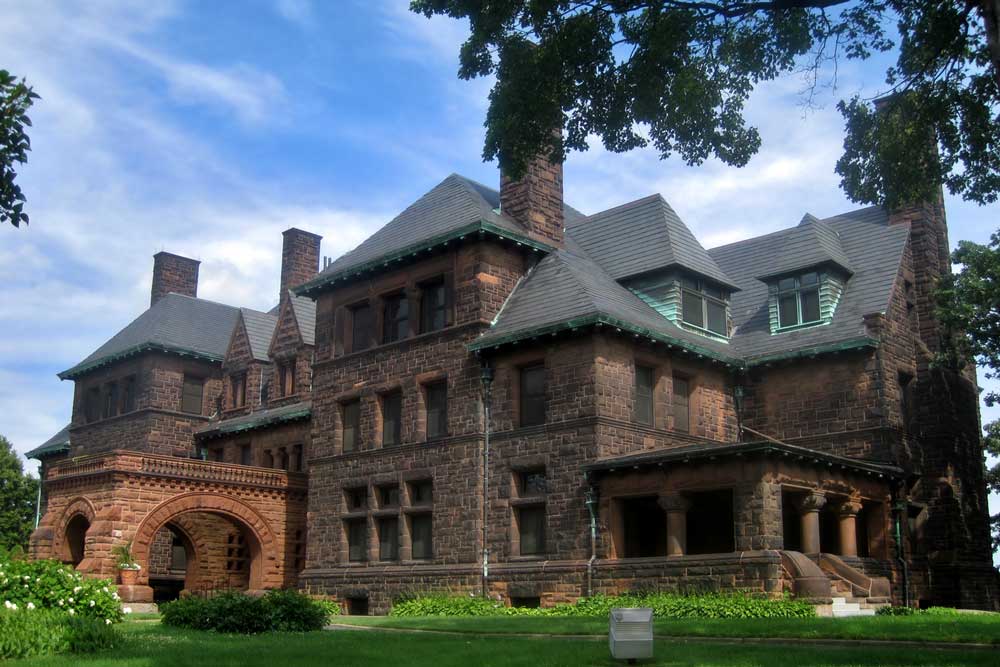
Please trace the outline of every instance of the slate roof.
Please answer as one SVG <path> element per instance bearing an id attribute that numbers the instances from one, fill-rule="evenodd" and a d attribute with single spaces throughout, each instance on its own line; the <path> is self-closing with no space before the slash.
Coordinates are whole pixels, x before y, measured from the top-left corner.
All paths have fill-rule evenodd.
<path id="1" fill-rule="evenodd" d="M 196 435 L 201 438 L 209 438 L 266 427 L 310 417 L 311 413 L 311 401 L 303 401 L 280 407 L 260 410 L 228 419 L 208 423 L 197 430 Z"/>
<path id="2" fill-rule="evenodd" d="M 852 272 L 851 263 L 843 249 L 840 236 L 835 227 L 807 213 L 798 226 L 785 230 L 781 237 L 780 245 L 776 245 L 767 265 L 758 267 L 757 279 L 765 279 L 825 265 L 833 265 L 849 276 Z"/>
<path id="3" fill-rule="evenodd" d="M 303 343 L 307 345 L 314 345 L 315 338 L 316 303 L 311 298 L 296 296 L 289 290 L 293 310 L 299 327 Z"/>
<path id="4" fill-rule="evenodd" d="M 767 284 L 757 278 L 763 268 L 779 262 L 787 244 L 801 237 L 801 229 L 796 227 L 712 249 L 708 253 L 743 289 L 731 296 L 731 310 L 736 330 L 731 340 L 734 350 L 743 357 L 753 359 L 865 339 L 864 315 L 887 310 L 892 287 L 897 275 L 908 233 L 904 226 L 889 226 L 887 213 L 879 207 L 871 207 L 824 219 L 822 223 L 838 234 L 845 259 L 853 269 L 830 324 L 771 334 L 769 321 Z"/>
<path id="5" fill-rule="evenodd" d="M 72 424 L 67 424 L 61 430 L 38 447 L 26 453 L 24 457 L 37 459 L 40 457 L 58 453 L 69 450 L 70 444 L 70 437 L 69 430 Z"/>
<path id="6" fill-rule="evenodd" d="M 601 264 L 612 278 L 620 280 L 633 276 L 674 266 L 679 266 L 732 288 L 738 288 L 710 256 L 662 196 L 656 194 L 572 222 L 567 224 L 567 233 L 597 262 Z"/>
<path id="7" fill-rule="evenodd" d="M 265 313 L 246 308 L 240 308 L 249 342 L 253 359 L 260 361 L 269 361 L 268 351 L 277 323 L 277 317 L 269 313 Z"/>
<path id="8" fill-rule="evenodd" d="M 540 261 L 520 283 L 505 304 L 492 327 L 471 345 L 473 349 L 491 346 L 508 339 L 515 339 L 524 331 L 543 332 L 548 328 L 561 328 L 566 321 L 581 326 L 598 322 L 644 334 L 721 358 L 729 358 L 729 345 L 684 330 L 663 317 L 617 281 L 569 239 L 565 248 L 552 252 Z"/>
<path id="9" fill-rule="evenodd" d="M 527 230 L 517 222 L 507 216 L 496 212 L 500 205 L 498 191 L 456 174 L 452 174 L 445 179 L 368 238 L 357 247 L 341 256 L 312 280 L 295 289 L 299 295 L 336 277 L 368 265 L 404 255 L 437 239 L 447 238 L 452 235 L 468 233 L 484 228 L 548 249 L 544 244 L 526 239 Z M 564 212 L 567 222 L 574 221 L 584 216 L 571 207 L 566 206 Z"/>
<path id="10" fill-rule="evenodd" d="M 187 354 L 221 362 L 227 350 L 230 338 L 240 312 L 238 308 L 197 298 L 171 293 L 162 298 L 95 351 L 75 366 L 59 374 L 60 379 L 69 379 L 99 366 L 149 350 L 155 350 Z"/>

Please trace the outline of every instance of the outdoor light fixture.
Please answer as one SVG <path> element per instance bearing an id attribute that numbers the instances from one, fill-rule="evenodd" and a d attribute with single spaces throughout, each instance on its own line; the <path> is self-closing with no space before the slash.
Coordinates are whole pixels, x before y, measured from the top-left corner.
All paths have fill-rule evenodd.
<path id="1" fill-rule="evenodd" d="M 653 658 L 653 610 L 649 608 L 621 608 L 610 610 L 609 644 L 612 657 L 619 660 L 627 660 L 631 665 L 638 659 Z"/>

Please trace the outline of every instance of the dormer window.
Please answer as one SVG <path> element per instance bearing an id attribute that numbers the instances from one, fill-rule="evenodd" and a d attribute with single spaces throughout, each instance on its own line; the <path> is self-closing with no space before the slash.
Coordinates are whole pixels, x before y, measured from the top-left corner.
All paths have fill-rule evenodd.
<path id="1" fill-rule="evenodd" d="M 704 281 L 688 278 L 682 278 L 680 282 L 682 294 L 682 319 L 684 323 L 706 330 L 724 337 L 728 337 L 728 295 L 723 289 Z"/>
<path id="2" fill-rule="evenodd" d="M 821 322 L 820 300 L 820 275 L 814 271 L 794 277 L 785 278 L 778 281 L 778 305 L 779 327 L 781 328 Z"/>

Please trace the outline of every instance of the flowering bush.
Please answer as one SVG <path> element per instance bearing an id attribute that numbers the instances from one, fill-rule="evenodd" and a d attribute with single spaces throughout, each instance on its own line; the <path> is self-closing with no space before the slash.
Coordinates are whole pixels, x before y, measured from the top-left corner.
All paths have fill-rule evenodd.
<path id="1" fill-rule="evenodd" d="M 120 599 L 112 580 L 87 579 L 67 566 L 55 561 L 18 561 L 0 560 L 0 599 L 7 611 L 55 610 L 64 612 L 68 615 L 97 619 L 108 624 L 122 620 L 123 613 Z"/>
<path id="2" fill-rule="evenodd" d="M 397 601 L 390 612 L 390 616 L 553 616 L 606 617 L 612 608 L 627 607 L 651 607 L 656 618 L 786 618 L 815 616 L 815 609 L 807 603 L 793 600 L 760 598 L 737 594 L 682 595 L 665 593 L 634 593 L 617 596 L 598 595 L 590 598 L 582 598 L 573 604 L 562 604 L 549 608 L 527 608 L 507 606 L 500 600 L 475 596 L 428 595 Z"/>

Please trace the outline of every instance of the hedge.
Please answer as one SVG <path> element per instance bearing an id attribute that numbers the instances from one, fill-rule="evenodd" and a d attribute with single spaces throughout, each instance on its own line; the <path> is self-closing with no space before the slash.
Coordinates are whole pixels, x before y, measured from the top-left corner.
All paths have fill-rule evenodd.
<path id="1" fill-rule="evenodd" d="M 502 601 L 476 596 L 427 595 L 397 600 L 389 615 L 399 617 L 426 616 L 523 616 L 606 617 L 612 608 L 627 607 L 648 607 L 653 609 L 655 618 L 802 618 L 815 616 L 815 609 L 810 603 L 787 599 L 770 599 L 738 594 L 717 594 L 683 595 L 664 593 L 635 593 L 616 596 L 599 595 L 581 599 L 572 604 L 562 604 L 549 608 L 528 608 L 507 606 Z"/>
<path id="2" fill-rule="evenodd" d="M 188 596 L 160 606 L 163 624 L 171 626 L 224 633 L 253 634 L 276 631 L 287 631 L 302 632 L 322 629 L 339 608 L 329 602 L 314 599 L 302 593 L 292 590 L 275 590 L 258 597 L 236 592 L 226 592 L 208 597 Z"/>

